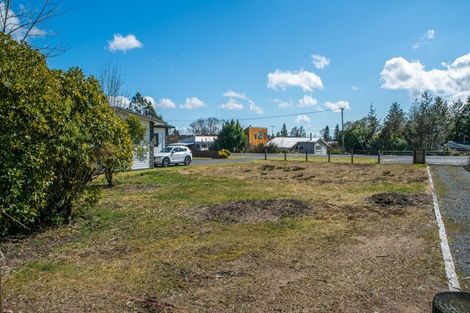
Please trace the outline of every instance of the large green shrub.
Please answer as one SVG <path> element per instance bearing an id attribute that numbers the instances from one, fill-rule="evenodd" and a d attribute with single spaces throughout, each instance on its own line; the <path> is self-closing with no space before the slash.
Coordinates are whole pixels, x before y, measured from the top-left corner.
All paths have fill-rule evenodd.
<path id="1" fill-rule="evenodd" d="M 4 34 L 0 34 L 0 207 L 0 234 L 31 229 L 36 223 L 64 220 L 70 221 L 73 203 L 82 195 L 88 183 L 106 168 L 99 157 L 110 145 L 114 145 L 118 152 L 114 153 L 114 158 L 119 158 L 123 163 L 130 162 L 131 150 L 129 135 L 123 121 L 117 117 L 109 106 L 98 82 L 93 78 L 86 78 L 78 68 L 67 71 L 49 70 L 43 56 L 24 43 L 19 43 Z"/>

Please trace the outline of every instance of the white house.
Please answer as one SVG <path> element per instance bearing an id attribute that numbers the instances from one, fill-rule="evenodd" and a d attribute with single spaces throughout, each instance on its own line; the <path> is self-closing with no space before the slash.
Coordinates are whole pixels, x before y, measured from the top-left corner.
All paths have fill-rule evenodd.
<path id="1" fill-rule="evenodd" d="M 268 142 L 268 145 L 272 144 L 276 145 L 279 149 L 284 150 L 294 151 L 301 152 L 307 152 L 311 154 L 326 155 L 328 152 L 328 144 L 321 138 L 309 137 L 277 137 Z"/>
<path id="2" fill-rule="evenodd" d="M 179 142 L 171 145 L 183 145 L 187 146 L 192 150 L 202 151 L 206 151 L 210 149 L 210 148 L 214 143 L 217 138 L 217 136 L 213 135 L 194 135 L 183 139 Z"/>
<path id="3" fill-rule="evenodd" d="M 127 109 L 117 107 L 113 107 L 116 113 L 124 119 L 129 116 L 135 116 L 141 121 L 142 125 L 145 129 L 147 134 L 141 144 L 150 146 L 148 150 L 143 156 L 134 155 L 132 166 L 132 170 L 150 168 L 154 167 L 154 155 L 159 152 L 166 146 L 165 139 L 169 129 L 174 127 L 159 119 L 139 114 Z"/>

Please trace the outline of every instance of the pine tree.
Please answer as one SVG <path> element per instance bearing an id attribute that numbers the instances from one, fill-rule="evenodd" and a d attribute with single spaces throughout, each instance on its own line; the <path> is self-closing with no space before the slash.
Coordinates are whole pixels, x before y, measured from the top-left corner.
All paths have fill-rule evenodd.
<path id="1" fill-rule="evenodd" d="M 385 150 L 401 150 L 405 149 L 406 145 L 406 141 L 404 139 L 404 130 L 406 122 L 406 118 L 404 113 L 400 106 L 397 102 L 393 102 L 389 110 L 388 114 L 384 121 L 384 125 L 380 133 L 379 137 L 380 147 Z"/>
<path id="2" fill-rule="evenodd" d="M 156 112 L 153 104 L 149 100 L 142 96 L 140 92 L 137 92 L 133 98 L 132 98 L 130 103 L 129 105 L 129 109 L 137 113 L 147 116 L 161 119 L 161 115 L 160 117 Z"/>
<path id="3" fill-rule="evenodd" d="M 283 123 L 283 124 L 280 135 L 282 136 L 280 137 L 287 137 L 288 135 L 288 133 L 287 128 L 285 123 Z"/>
<path id="4" fill-rule="evenodd" d="M 340 132 L 339 125 L 337 124 L 334 130 L 333 139 L 334 141 L 339 142 L 340 140 L 339 135 L 340 137 Z"/>
<path id="5" fill-rule="evenodd" d="M 330 132 L 328 124 L 324 129 L 323 132 L 323 138 L 326 142 L 330 141 L 331 137 L 330 139 Z"/>

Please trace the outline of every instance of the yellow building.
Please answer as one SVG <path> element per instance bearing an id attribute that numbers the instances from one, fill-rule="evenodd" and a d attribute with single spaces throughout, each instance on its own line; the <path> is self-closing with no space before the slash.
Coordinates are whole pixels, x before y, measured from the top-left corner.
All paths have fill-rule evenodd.
<path id="1" fill-rule="evenodd" d="M 251 127 L 251 126 L 245 129 L 245 131 L 246 137 L 247 135 L 248 146 L 252 146 L 262 144 L 267 144 L 268 140 L 267 133 L 267 128 L 259 127 Z"/>

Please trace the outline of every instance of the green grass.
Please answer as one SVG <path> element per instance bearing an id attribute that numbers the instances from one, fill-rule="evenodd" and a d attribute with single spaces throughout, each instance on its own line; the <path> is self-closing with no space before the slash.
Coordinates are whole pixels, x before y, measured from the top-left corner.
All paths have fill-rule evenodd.
<path id="1" fill-rule="evenodd" d="M 403 175 L 418 176 L 425 170 L 420 167 L 364 164 L 352 167 L 345 164 L 340 170 L 333 164 L 312 164 L 319 159 L 311 159 L 308 170 L 316 174 L 316 178 L 323 181 L 296 181 L 291 178 L 299 174 L 298 170 L 288 172 L 278 169 L 259 176 L 261 162 L 191 167 L 170 167 L 116 174 L 114 188 L 103 188 L 103 198 L 74 227 L 51 230 L 35 238 L 33 244 L 51 246 L 47 253 L 39 253 L 24 260 L 8 277 L 6 284 L 9 298 L 26 293 L 33 301 L 42 301 L 42 294 L 48 294 L 59 303 L 61 297 L 76 293 L 75 289 L 84 290 L 96 290 L 96 294 L 106 293 L 109 289 L 132 295 L 149 295 L 163 298 L 168 295 L 188 293 L 185 299 L 213 281 L 205 277 L 213 277 L 217 272 L 239 267 L 247 276 L 231 278 L 232 288 L 241 288 L 238 292 L 258 293 L 271 279 L 258 286 L 250 282 L 251 277 L 270 277 L 269 272 L 290 272 L 293 267 L 305 268 L 322 262 L 321 253 L 332 253 L 338 246 L 354 244 L 357 236 L 369 236 L 382 235 L 400 228 L 392 225 L 403 221 L 392 219 L 377 226 L 377 220 L 372 223 L 366 219 L 351 223 L 342 211 L 324 211 L 323 202 L 339 206 L 364 206 L 364 199 L 373 193 L 389 191 L 404 192 L 425 192 L 426 182 L 400 179 Z M 294 198 L 310 202 L 320 215 L 297 217 L 283 217 L 276 221 L 225 224 L 201 218 L 200 213 L 202 207 L 229 201 L 274 198 Z M 123 302 L 116 298 L 102 297 L 108 312 L 120 311 L 112 305 Z M 290 165 L 305 166 L 300 162 L 288 162 L 274 161 L 269 163 L 278 166 Z M 261 273 L 251 267 L 251 260 L 256 260 L 257 264 L 267 264 Z M 220 294 L 208 292 L 204 299 L 216 299 Z M 94 297 L 87 299 L 89 293 L 78 293 L 88 301 L 96 301 Z M 95 181 L 97 187 L 105 184 L 104 178 Z M 426 263 L 423 268 L 432 268 L 434 263 Z M 397 176 L 383 176 L 385 170 Z M 191 305 L 189 300 L 179 306 Z M 406 223 L 412 223 L 414 219 L 405 219 Z M 415 261 L 420 267 L 425 261 Z M 371 225 L 381 228 L 371 230 Z"/>

